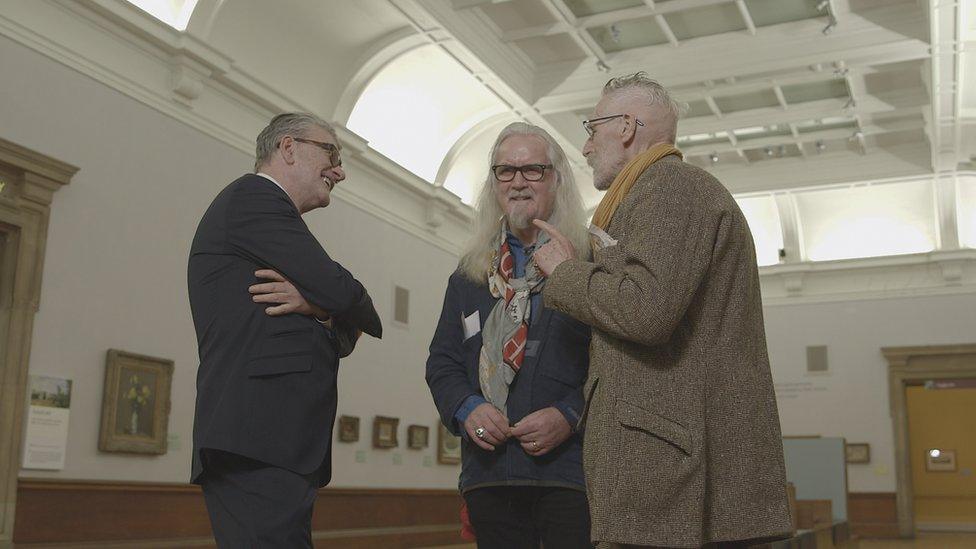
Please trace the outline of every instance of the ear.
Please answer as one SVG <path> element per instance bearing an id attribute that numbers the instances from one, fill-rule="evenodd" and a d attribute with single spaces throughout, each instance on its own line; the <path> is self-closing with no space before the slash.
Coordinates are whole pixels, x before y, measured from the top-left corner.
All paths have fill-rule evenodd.
<path id="1" fill-rule="evenodd" d="M 291 136 L 284 136 L 281 140 L 278 147 L 278 151 L 286 165 L 291 165 L 297 161 L 296 156 L 297 150 L 296 143 Z"/>
<path id="2" fill-rule="evenodd" d="M 634 117 L 628 114 L 623 117 L 624 123 L 621 133 L 621 138 L 624 145 L 628 146 L 632 144 L 636 138 L 637 131 L 637 126 Z"/>

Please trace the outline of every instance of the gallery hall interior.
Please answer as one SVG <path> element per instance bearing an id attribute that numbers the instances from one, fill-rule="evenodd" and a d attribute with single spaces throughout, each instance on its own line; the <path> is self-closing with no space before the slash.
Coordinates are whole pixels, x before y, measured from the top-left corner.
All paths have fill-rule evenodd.
<path id="1" fill-rule="evenodd" d="M 743 273 L 755 273 L 765 341 L 710 341 L 718 349 L 748 344 L 769 354 L 760 363 L 733 366 L 769 378 L 770 423 L 786 479 L 770 494 L 782 494 L 791 530 L 735 547 L 776 549 L 976 548 L 976 0 L 0 0 L 0 549 L 218 547 L 210 497 L 190 478 L 195 456 L 206 463 L 228 444 L 199 454 L 213 399 L 247 403 L 228 421 L 282 453 L 274 424 L 317 388 L 283 359 L 215 396 L 204 341 L 217 327 L 304 321 L 334 362 L 337 389 L 327 421 L 310 421 L 299 436 L 331 460 L 331 478 L 316 485 L 308 535 L 314 548 L 472 548 L 485 543 L 462 489 L 469 472 L 483 465 L 484 428 L 471 430 L 454 399 L 446 409 L 432 369 L 444 357 L 467 366 L 472 395 L 484 388 L 490 336 L 497 334 L 487 314 L 514 311 L 503 290 L 477 316 L 449 309 L 460 262 L 479 225 L 479 196 L 503 201 L 502 130 L 522 121 L 552 136 L 546 153 L 565 151 L 565 163 L 523 165 L 511 176 L 529 189 L 556 176 L 577 186 L 587 226 L 610 240 L 590 261 L 645 249 L 667 255 L 668 242 L 633 242 L 596 221 L 617 189 L 594 186 L 601 135 L 627 127 L 638 137 L 659 122 L 601 108 L 608 80 L 641 72 L 670 92 L 679 109 L 674 153 L 660 162 L 719 182 L 755 244 Z M 247 281 L 231 288 L 253 315 L 223 313 L 201 325 L 190 251 L 201 245 L 204 223 L 237 179 L 263 170 L 255 164 L 256 139 L 278 113 L 308 112 L 332 127 L 322 137 L 293 132 L 272 144 L 270 159 L 329 159 L 329 177 L 313 176 L 328 208 L 288 210 L 341 268 L 366 290 L 382 324 L 382 339 L 366 329 L 347 358 L 341 349 L 343 315 L 291 312 L 277 318 L 251 302 Z M 550 294 L 564 267 L 521 302 L 530 304 L 524 369 L 511 386 L 510 412 L 522 380 L 542 355 L 587 362 L 590 380 L 556 372 L 546 381 L 588 401 L 584 410 L 555 406 L 570 443 L 583 450 L 572 466 L 591 477 L 601 436 L 592 420 L 609 416 L 621 439 L 649 441 L 678 462 L 647 459 L 647 478 L 672 478 L 688 459 L 737 469 L 754 454 L 747 437 L 716 455 L 696 432 L 657 405 L 688 388 L 657 386 L 671 378 L 658 363 L 657 377 L 633 381 L 657 397 L 616 402 L 602 358 L 659 355 L 606 349 L 620 343 Z M 549 313 L 554 326 L 585 330 L 591 346 L 561 347 L 565 334 L 533 342 L 532 325 Z M 536 441 L 516 439 L 517 423 L 505 450 L 540 468 L 563 454 L 539 452 Z M 574 480 L 577 494 L 588 494 L 595 541 L 627 543 L 629 531 L 601 538 L 599 491 Z M 503 228 L 493 248 L 487 288 L 502 277 L 497 241 L 506 251 L 515 234 Z M 287 180 L 252 176 L 265 191 L 295 199 Z M 278 400 L 257 404 L 257 384 L 278 383 Z M 331 311 L 293 276 L 301 302 Z M 230 291 L 219 271 L 203 282 L 214 294 Z M 440 336 L 457 333 L 457 352 L 437 351 Z M 254 252 L 251 268 L 288 269 Z M 311 262 L 298 248 L 279 246 L 277 256 Z M 672 545 L 719 547 L 720 537 Z M 708 391 L 695 406 L 708 411 L 718 396 Z M 637 519 L 635 531 L 657 522 L 653 511 Z M 626 295 L 640 284 L 625 279 L 617 289 Z M 626 423 L 631 412 L 658 427 Z M 779 458 L 747 467 L 776 470 Z M 241 340 L 227 352 L 252 348 L 254 340 Z"/>

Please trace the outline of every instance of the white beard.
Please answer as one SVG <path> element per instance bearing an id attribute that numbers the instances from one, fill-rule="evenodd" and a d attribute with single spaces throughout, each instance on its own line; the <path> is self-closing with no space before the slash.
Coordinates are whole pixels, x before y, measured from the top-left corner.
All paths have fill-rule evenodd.
<path id="1" fill-rule="evenodd" d="M 519 205 L 517 205 L 511 209 L 507 217 L 510 228 L 519 230 L 523 230 L 530 227 L 534 218 L 530 213 L 529 208 Z"/>

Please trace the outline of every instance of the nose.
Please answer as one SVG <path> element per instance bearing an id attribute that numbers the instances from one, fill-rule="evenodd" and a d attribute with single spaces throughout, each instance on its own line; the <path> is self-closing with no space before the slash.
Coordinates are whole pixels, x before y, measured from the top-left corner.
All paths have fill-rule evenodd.
<path id="1" fill-rule="evenodd" d="M 510 188 L 518 190 L 519 189 L 525 189 L 528 185 L 528 181 L 524 177 L 521 171 L 518 171 L 515 176 L 510 183 Z"/>
<path id="2" fill-rule="evenodd" d="M 589 154 L 593 152 L 592 140 L 592 136 L 587 138 L 581 151 L 584 157 L 588 157 Z"/>
<path id="3" fill-rule="evenodd" d="M 332 173 L 334 181 L 337 183 L 345 179 L 345 174 L 344 169 L 340 166 L 335 166 L 328 170 Z"/>

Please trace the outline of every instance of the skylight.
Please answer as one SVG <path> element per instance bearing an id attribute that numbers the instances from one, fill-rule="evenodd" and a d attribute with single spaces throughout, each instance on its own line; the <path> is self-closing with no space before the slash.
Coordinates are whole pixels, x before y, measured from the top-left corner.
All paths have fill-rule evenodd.
<path id="1" fill-rule="evenodd" d="M 127 0 L 132 4 L 156 18 L 179 31 L 184 31 L 187 25 L 198 0 Z"/>
<path id="2" fill-rule="evenodd" d="M 349 118 L 347 127 L 368 141 L 371 147 L 428 182 L 434 183 L 442 162 L 456 141 L 483 120 L 507 110 L 499 99 L 487 91 L 468 71 L 436 45 L 427 45 L 407 52 L 380 71 L 362 93 Z M 458 189 L 456 180 L 448 189 L 470 200 L 470 193 Z"/>

